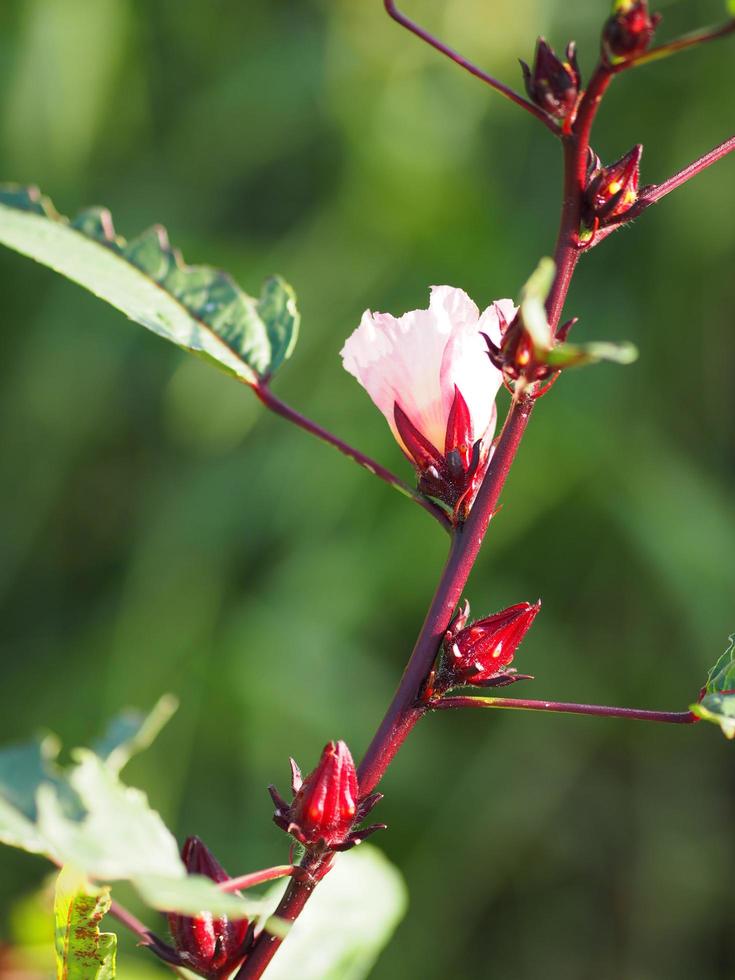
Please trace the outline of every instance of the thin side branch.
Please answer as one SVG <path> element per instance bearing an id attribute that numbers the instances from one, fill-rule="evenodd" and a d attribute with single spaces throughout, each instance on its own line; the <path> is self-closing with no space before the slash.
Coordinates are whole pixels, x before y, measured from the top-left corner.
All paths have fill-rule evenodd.
<path id="1" fill-rule="evenodd" d="M 559 128 L 545 112 L 504 84 L 465 58 L 453 49 L 446 45 L 400 11 L 393 0 L 384 0 L 384 5 L 387 12 L 392 19 L 468 72 L 494 89 L 510 101 L 523 108 L 544 124 L 554 135 L 559 136 L 560 132 Z"/>
<path id="2" fill-rule="evenodd" d="M 606 227 L 598 232 L 591 243 L 591 246 L 597 245 L 617 229 L 638 217 L 651 206 L 735 150 L 735 136 L 732 136 L 706 154 L 696 160 L 671 177 L 660 184 L 647 186 L 641 190 L 638 200 L 617 222 Z"/>
<path id="3" fill-rule="evenodd" d="M 451 527 L 451 522 L 444 511 L 383 466 L 337 437 L 321 426 L 307 418 L 281 400 L 264 383 L 253 387 L 254 392 L 262 404 L 278 415 L 332 446 L 362 467 L 417 503 L 441 524 L 448 531 Z"/>
<path id="4" fill-rule="evenodd" d="M 140 945 L 149 949 L 176 974 L 185 978 L 189 976 L 177 965 L 178 957 L 176 951 L 161 940 L 152 932 L 126 908 L 114 899 L 111 903 L 109 913 L 138 938 Z"/>
<path id="5" fill-rule="evenodd" d="M 641 211 L 658 201 L 727 155 L 735 150 L 735 136 L 732 136 L 676 174 L 660 184 L 645 188 L 633 209 Z"/>
<path id="6" fill-rule="evenodd" d="M 692 32 L 673 41 L 656 46 L 641 54 L 613 66 L 613 71 L 618 72 L 643 65 L 669 56 L 702 44 L 725 37 L 735 32 L 735 18 L 720 26 Z"/>
<path id="7" fill-rule="evenodd" d="M 294 865 L 282 865 L 251 873 L 221 882 L 218 886 L 221 891 L 226 892 L 231 892 L 243 890 L 271 881 L 292 875 L 294 871 Z"/>
<path id="8" fill-rule="evenodd" d="M 669 712 L 579 703 L 574 703 L 520 699 L 464 696 L 457 696 L 439 699 L 431 705 L 434 710 L 460 708 L 492 708 L 574 714 L 601 717 L 615 717 L 671 724 L 696 724 L 700 719 L 690 711 L 678 712 Z"/>

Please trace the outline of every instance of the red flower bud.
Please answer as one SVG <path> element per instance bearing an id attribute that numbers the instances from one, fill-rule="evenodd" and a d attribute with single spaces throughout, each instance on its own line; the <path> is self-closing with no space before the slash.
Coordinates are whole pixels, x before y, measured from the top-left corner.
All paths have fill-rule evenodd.
<path id="1" fill-rule="evenodd" d="M 486 618 L 479 620 L 457 632 L 451 630 L 445 640 L 444 656 L 440 672 L 440 688 L 463 685 L 494 686 L 499 674 L 502 679 L 504 669 L 510 664 L 523 638 L 540 610 L 541 600 L 534 604 L 526 602 L 517 604 Z"/>
<path id="2" fill-rule="evenodd" d="M 633 205 L 637 200 L 640 175 L 640 162 L 643 150 L 642 145 L 638 144 L 613 164 L 594 170 L 589 177 L 584 197 L 584 219 L 587 225 L 592 228 L 611 223 L 614 219 L 622 217 Z"/>
<path id="3" fill-rule="evenodd" d="M 208 980 L 224 980 L 244 961 L 254 930 L 247 919 L 232 922 L 227 916 L 215 917 L 208 913 L 193 917 L 170 912 L 168 918 L 175 949 L 179 955 L 181 964 Z M 218 883 L 229 880 L 229 876 L 198 837 L 188 837 L 182 850 L 182 857 L 188 873 L 203 875 Z"/>
<path id="4" fill-rule="evenodd" d="M 326 744 L 316 768 L 304 780 L 296 763 L 291 759 L 294 799 L 290 805 L 271 786 L 269 790 L 276 806 L 274 822 L 306 846 L 322 846 L 330 850 L 343 850 L 361 842 L 364 837 L 380 828 L 376 825 L 361 831 L 352 831 L 353 826 L 361 821 L 381 798 L 381 794 L 373 794 L 362 801 L 358 801 L 358 784 L 355 766 L 349 749 L 343 740 Z"/>
<path id="5" fill-rule="evenodd" d="M 644 53 L 651 42 L 662 15 L 649 13 L 647 0 L 616 0 L 613 13 L 606 23 L 602 33 L 603 52 L 612 60 L 626 59 Z"/>
<path id="6" fill-rule="evenodd" d="M 566 50 L 566 60 L 560 60 L 542 36 L 537 40 L 533 70 L 523 61 L 520 62 L 528 95 L 533 102 L 554 118 L 565 119 L 574 113 L 581 84 L 581 77 L 576 58 L 576 48 L 574 42 L 569 43 Z"/>

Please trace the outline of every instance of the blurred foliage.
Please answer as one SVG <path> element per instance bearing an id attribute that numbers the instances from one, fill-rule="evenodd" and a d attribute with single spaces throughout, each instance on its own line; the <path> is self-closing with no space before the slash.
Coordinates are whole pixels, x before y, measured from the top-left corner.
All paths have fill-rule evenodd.
<path id="1" fill-rule="evenodd" d="M 445 535 L 422 512 L 331 450 L 265 413 L 243 388 L 168 346 L 80 290 L 15 255 L 2 251 L 3 316 L 0 574 L 3 742 L 49 727 L 71 744 L 85 743 L 123 704 L 151 705 L 164 689 L 180 696 L 182 711 L 129 775 L 181 834 L 201 834 L 233 873 L 284 861 L 287 843 L 271 823 L 265 785 L 285 778 L 289 753 L 308 767 L 328 738 L 342 738 L 362 752 L 394 689 L 444 559 Z M 303 319 L 300 347 L 276 384 L 280 395 L 402 473 L 407 469 L 378 412 L 341 367 L 337 352 L 367 306 L 397 312 L 423 305 L 431 282 L 463 286 L 481 304 L 516 291 L 553 244 L 560 187 L 559 154 L 548 132 L 389 22 L 378 0 L 216 0 L 208 5 L 134 0 L 5 0 L 0 9 L 0 176 L 40 184 L 66 214 L 95 202 L 110 205 L 122 235 L 164 222 L 188 260 L 226 267 L 252 293 L 269 272 L 280 272 L 297 288 Z M 734 276 L 735 160 L 730 157 L 583 259 L 567 309 L 582 318 L 574 340 L 633 340 L 642 356 L 632 368 L 596 367 L 567 375 L 538 409 L 470 585 L 477 616 L 541 594 L 545 605 L 517 660 L 539 696 L 666 708 L 686 708 L 733 628 Z M 735 974 L 730 887 L 734 855 L 735 783 L 732 750 L 715 728 L 678 729 L 615 721 L 477 712 L 426 719 L 388 774 L 378 818 L 391 824 L 379 844 L 407 875 L 411 910 L 373 973 L 381 979 L 504 976 L 515 979 L 724 980 Z M 643 141 L 643 182 L 665 177 L 731 133 L 732 41 L 637 70 L 616 81 L 602 112 L 594 146 L 605 161 Z M 510 81 L 542 32 L 556 47 L 575 37 L 588 76 L 608 3 L 598 0 L 410 0 L 411 12 L 468 55 Z M 4 849 L 0 853 L 0 940 L 12 940 L 17 907 L 47 873 L 43 862 Z M 722 17 L 722 0 L 663 2 L 662 38 Z M 121 975 L 133 980 L 132 940 L 121 935 Z"/>

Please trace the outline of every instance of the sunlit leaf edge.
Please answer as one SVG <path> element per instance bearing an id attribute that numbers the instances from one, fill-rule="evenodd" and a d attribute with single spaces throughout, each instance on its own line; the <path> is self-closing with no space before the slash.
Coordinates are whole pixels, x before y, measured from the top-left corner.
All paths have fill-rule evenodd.
<path id="1" fill-rule="evenodd" d="M 60 215 L 47 197 L 34 187 L 0 183 L 0 242 L 56 271 L 95 294 L 143 326 L 183 348 L 215 361 L 219 368 L 249 384 L 268 379 L 292 353 L 298 334 L 300 319 L 293 289 L 277 275 L 266 280 L 259 300 L 247 295 L 229 274 L 207 266 L 186 266 L 179 251 L 171 247 L 165 228 L 156 225 L 129 242 L 116 233 L 109 210 L 97 207 L 82 212 L 72 221 Z"/>

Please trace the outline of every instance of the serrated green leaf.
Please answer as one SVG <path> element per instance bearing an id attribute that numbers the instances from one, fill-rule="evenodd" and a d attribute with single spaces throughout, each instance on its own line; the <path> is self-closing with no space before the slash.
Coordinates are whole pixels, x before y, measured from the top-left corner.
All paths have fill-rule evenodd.
<path id="1" fill-rule="evenodd" d="M 172 695 L 164 695 L 149 713 L 145 713 L 135 709 L 128 709 L 113 719 L 103 737 L 92 745 L 93 750 L 106 764 L 107 768 L 119 773 L 133 756 L 148 748 L 178 708 L 178 700 Z"/>
<path id="2" fill-rule="evenodd" d="M 90 880 L 102 881 L 130 880 L 145 902 L 157 910 L 196 914 L 206 910 L 216 915 L 253 919 L 266 913 L 263 903 L 221 891 L 209 878 L 187 875 L 175 839 L 141 791 L 122 784 L 118 770 L 132 754 L 147 745 L 176 707 L 172 699 L 163 699 L 149 716 L 131 712 L 114 722 L 99 746 L 101 756 L 83 748 L 72 751 L 73 766 L 62 769 L 55 764 L 60 744 L 52 737 L 0 751 L 0 842 L 45 856 L 58 865 L 75 867 Z M 283 931 L 281 920 L 269 921 L 273 931 Z"/>
<path id="3" fill-rule="evenodd" d="M 112 933 L 100 933 L 99 923 L 109 910 L 111 902 L 108 888 L 94 888 L 81 873 L 69 867 L 64 867 L 57 880 L 54 909 L 55 915 L 55 945 L 57 969 L 57 980 L 114 980 L 117 937 Z"/>
<path id="4" fill-rule="evenodd" d="M 638 358 L 638 350 L 632 343 L 626 342 L 618 344 L 607 342 L 592 342 L 582 345 L 560 343 L 553 347 L 546 357 L 546 363 L 552 367 L 560 369 L 583 366 L 603 361 L 607 361 L 623 365 L 631 364 Z"/>
<path id="5" fill-rule="evenodd" d="M 402 876 L 377 848 L 362 844 L 358 849 L 338 856 L 333 869 L 324 879 L 291 929 L 290 933 L 268 970 L 270 980 L 292 980 L 295 976 L 301 980 L 362 980 L 367 977 L 379 954 L 388 941 L 407 908 L 407 895 Z M 271 890 L 273 907 L 284 890 L 281 886 Z M 340 928 L 334 929 L 334 922 L 339 922 Z"/>
<path id="6" fill-rule="evenodd" d="M 49 784 L 40 785 L 37 798 L 39 833 L 49 845 L 50 851 L 64 864 L 73 864 L 93 879 L 107 881 L 131 879 L 139 875 L 159 875 L 173 878 L 184 877 L 185 870 L 180 858 L 176 841 L 157 812 L 151 808 L 143 791 L 123 785 L 114 773 L 92 752 L 80 749 L 73 752 L 77 764 L 69 771 L 68 783 L 78 796 L 85 811 L 81 819 L 70 818 L 64 811 L 57 794 Z"/>
<path id="7" fill-rule="evenodd" d="M 0 242 L 76 282 L 150 330 L 184 348 L 216 362 L 217 366 L 250 385 L 271 376 L 291 353 L 296 342 L 300 319 L 293 290 L 279 276 L 266 280 L 259 300 L 248 296 L 227 273 L 204 266 L 185 266 L 180 254 L 170 246 L 165 230 L 158 225 L 129 242 L 116 235 L 110 213 L 102 208 L 89 209 L 70 222 L 55 211 L 53 204 L 36 189 L 0 184 Z"/>
<path id="8" fill-rule="evenodd" d="M 729 637 L 729 645 L 710 671 L 705 688 L 705 695 L 700 701 L 690 706 L 690 710 L 700 718 L 719 725 L 727 739 L 735 739 L 735 633 Z"/>
<path id="9" fill-rule="evenodd" d="M 726 10 L 735 18 L 735 0 L 726 0 Z"/>

